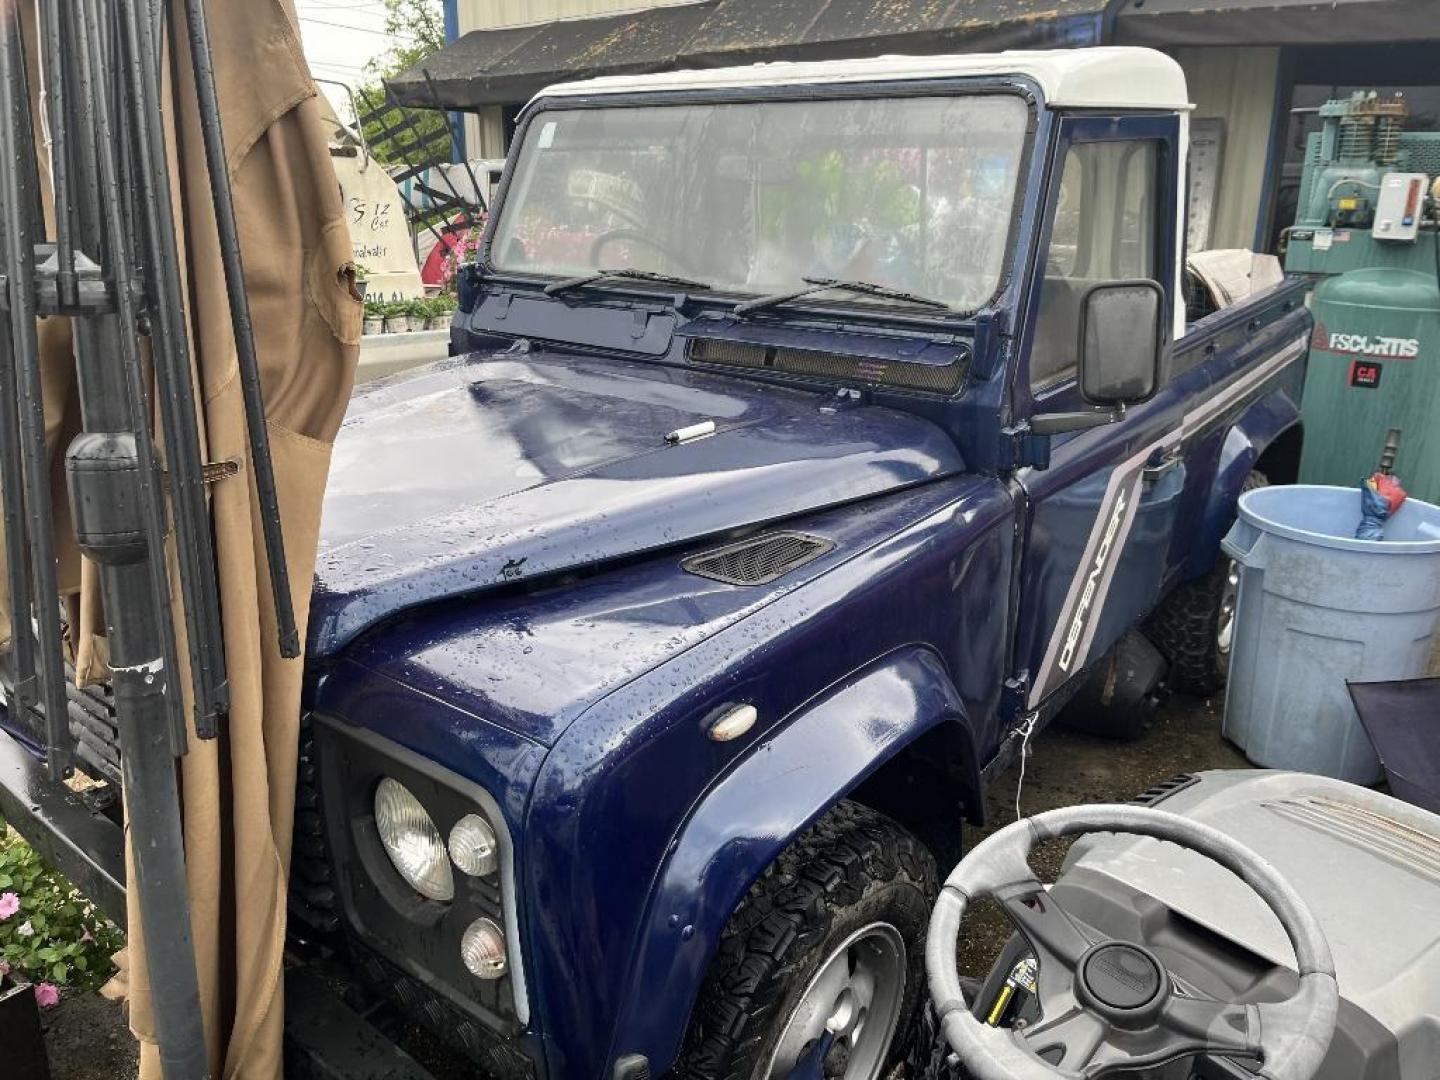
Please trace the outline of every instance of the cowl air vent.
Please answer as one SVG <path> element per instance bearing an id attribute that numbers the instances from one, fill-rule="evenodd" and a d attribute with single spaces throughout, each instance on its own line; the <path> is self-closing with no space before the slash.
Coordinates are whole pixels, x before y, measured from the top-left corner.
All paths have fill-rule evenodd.
<path id="1" fill-rule="evenodd" d="M 847 355 L 826 351 L 696 336 L 689 341 L 685 355 L 690 362 L 774 372 L 872 388 L 886 388 L 928 392 L 951 396 L 962 387 L 967 367 L 963 356 L 948 364 L 928 364 L 882 358 Z"/>
<path id="2" fill-rule="evenodd" d="M 765 534 L 687 557 L 681 561 L 682 569 L 700 576 L 728 584 L 746 586 L 767 584 L 829 552 L 835 547 L 833 542 L 822 538 L 796 532 L 778 532 Z"/>

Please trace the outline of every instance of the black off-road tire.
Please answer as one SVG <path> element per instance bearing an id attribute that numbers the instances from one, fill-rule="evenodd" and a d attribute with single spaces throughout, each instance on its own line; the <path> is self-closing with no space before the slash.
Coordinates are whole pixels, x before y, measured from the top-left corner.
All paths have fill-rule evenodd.
<path id="1" fill-rule="evenodd" d="M 733 913 L 697 1001 L 676 1075 L 681 1080 L 754 1080 L 767 1063 L 787 1021 L 819 966 L 850 934 L 877 921 L 889 922 L 901 933 L 906 947 L 907 980 L 901 1012 L 889 1053 L 893 1062 L 901 1052 L 924 994 L 924 941 L 930 912 L 938 890 L 934 857 L 914 836 L 886 816 L 848 800 L 834 807 L 778 857 Z"/>
<path id="2" fill-rule="evenodd" d="M 1230 557 L 1222 551 L 1210 571 L 1203 577 L 1178 585 L 1162 603 L 1146 626 L 1146 633 L 1169 661 L 1169 685 L 1175 690 L 1201 696 L 1214 694 L 1225 686 L 1227 669 L 1219 647 L 1219 627 L 1231 563 Z M 1242 484 L 1241 494 L 1269 484 L 1263 473 L 1251 471 Z"/>

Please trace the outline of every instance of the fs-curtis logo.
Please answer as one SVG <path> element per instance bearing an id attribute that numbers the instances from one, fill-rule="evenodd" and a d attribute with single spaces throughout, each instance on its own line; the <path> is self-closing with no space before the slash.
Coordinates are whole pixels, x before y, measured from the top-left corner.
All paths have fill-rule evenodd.
<path id="1" fill-rule="evenodd" d="M 1312 336 L 1311 347 L 1343 355 L 1405 360 L 1414 359 L 1419 355 L 1420 345 L 1418 338 L 1407 338 L 1339 332 L 1330 332 L 1323 323 L 1316 322 Z"/>

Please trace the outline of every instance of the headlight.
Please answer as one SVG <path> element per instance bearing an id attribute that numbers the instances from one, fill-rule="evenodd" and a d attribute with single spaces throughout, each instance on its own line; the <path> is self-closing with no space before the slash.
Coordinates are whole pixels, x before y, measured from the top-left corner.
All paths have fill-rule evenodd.
<path id="1" fill-rule="evenodd" d="M 499 979 L 507 971 L 506 949 L 504 935 L 497 924 L 489 918 L 479 918 L 464 931 L 461 942 L 461 956 L 466 968 L 476 977 L 487 980 Z"/>
<path id="2" fill-rule="evenodd" d="M 451 830 L 449 841 L 450 856 L 456 867 L 467 875 L 481 877 L 494 873 L 498 865 L 498 841 L 493 827 L 481 815 L 467 814 L 459 820 Z"/>
<path id="3" fill-rule="evenodd" d="M 435 824 L 412 793 L 400 782 L 386 776 L 377 786 L 374 802 L 375 819 L 383 846 L 395 869 L 417 892 L 433 900 L 448 902 L 454 898 L 454 880 L 446 847 Z"/>

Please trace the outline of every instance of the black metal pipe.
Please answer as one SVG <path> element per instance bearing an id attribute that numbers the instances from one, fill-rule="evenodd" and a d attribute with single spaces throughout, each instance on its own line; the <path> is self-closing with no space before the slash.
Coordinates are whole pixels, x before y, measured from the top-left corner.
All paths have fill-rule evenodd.
<path id="1" fill-rule="evenodd" d="M 273 466 L 266 427 L 265 410 L 237 228 L 203 0 L 186 0 L 185 6 L 203 141 L 214 202 L 221 254 L 234 332 L 252 467 L 260 511 L 282 657 L 295 659 L 300 653 Z"/>
<path id="2" fill-rule="evenodd" d="M 8 303 L 0 300 L 0 494 L 3 498 L 3 516 L 11 621 L 11 651 L 13 656 L 15 677 L 11 689 L 12 705 L 22 717 L 37 701 L 35 646 L 30 627 L 30 552 L 26 538 L 23 459 L 18 424 L 18 391 L 14 361 L 12 328 L 8 313 Z M 0 238 L 7 227 L 0 221 Z M 8 293 L 8 280 L 3 287 Z"/>
<path id="3" fill-rule="evenodd" d="M 413 207 L 408 199 L 402 194 L 406 207 L 410 209 L 414 220 L 421 222 L 433 236 L 438 244 L 445 244 L 445 235 L 427 220 L 424 220 L 421 212 Z M 362 88 L 359 92 L 360 100 L 367 111 L 367 116 L 373 116 L 378 115 L 368 96 Z M 418 169 L 410 161 L 399 148 L 397 143 L 396 150 L 407 169 L 418 173 Z M 363 133 L 364 118 L 357 114 L 357 122 Z"/>
<path id="4" fill-rule="evenodd" d="M 102 47 L 105 29 L 91 0 L 80 0 L 75 51 L 82 97 L 91 103 L 94 138 L 88 163 L 93 169 L 94 200 L 81 217 L 86 234 L 103 238 L 107 275 L 113 290 L 117 335 L 119 384 L 114 389 L 126 409 L 115 417 L 125 430 L 135 433 L 139 472 L 138 489 L 149 535 L 157 539 L 146 548 L 154 584 L 153 618 L 169 627 L 173 617 L 169 569 L 163 542 L 168 530 L 159 469 L 149 434 L 152 413 L 138 348 L 137 285 L 133 272 L 134 246 L 124 211 L 125 201 L 116 154 L 127 144 L 117 134 L 106 85 L 101 84 L 104 64 L 96 54 Z M 167 723 L 175 756 L 186 753 L 188 737 L 182 696 L 174 693 L 166 698 Z M 161 635 L 165 670 L 178 671 L 177 648 L 173 629 Z M 200 737 L 213 737 L 215 729 L 196 725 Z"/>
<path id="5" fill-rule="evenodd" d="M 177 240 L 174 227 L 168 158 L 161 119 L 162 95 L 158 52 L 148 12 L 141 12 L 138 0 L 116 0 L 111 6 L 120 19 L 120 39 L 130 98 L 127 116 L 135 143 L 134 176 L 140 207 L 141 256 L 149 271 L 148 289 L 157 395 L 165 437 L 166 463 L 172 478 L 172 503 L 195 702 L 196 733 L 208 737 L 228 710 L 229 696 L 225 673 L 213 541 L 199 455 L 199 434 Z"/>
<path id="6" fill-rule="evenodd" d="M 31 617 L 38 631 L 37 648 L 40 694 L 45 706 L 47 725 L 47 767 L 52 780 L 60 781 L 74 768 L 65 715 L 64 678 L 49 463 L 36 320 L 35 252 L 18 169 L 1 168 L 0 199 L 6 216 L 4 262 L 6 271 L 12 348 L 16 372 L 18 419 L 27 517 L 25 531 L 30 547 L 30 568 L 34 585 L 30 613 L 16 612 L 17 633 L 28 633 Z M 18 113 L 29 108 L 29 101 L 20 98 L 18 26 L 0 46 L 0 162 L 18 161 L 21 153 L 34 153 L 34 146 L 18 147 L 15 135 L 23 126 Z"/>
<path id="7" fill-rule="evenodd" d="M 161 1065 L 166 1080 L 208 1080 L 209 1069 L 191 927 L 173 731 L 176 701 L 183 695 L 178 672 L 173 663 L 175 629 L 168 602 L 162 602 L 169 570 L 153 556 L 165 546 L 166 529 L 154 511 L 160 504 L 160 483 L 150 451 L 149 416 L 135 408 L 141 368 L 134 338 L 134 298 L 128 286 L 131 252 L 120 209 L 114 139 L 102 137 L 111 127 L 110 105 L 100 92 L 90 113 L 70 117 L 94 148 L 95 228 L 105 235 L 113 310 L 97 310 L 73 321 L 82 431 L 65 455 L 72 517 L 80 550 L 97 566 L 106 618 L 126 816 Z M 176 474 L 174 500 L 177 523 L 197 504 L 204 516 L 189 519 L 188 528 L 209 537 L 187 352 L 183 385 L 192 404 L 176 403 L 170 417 L 184 416 L 193 439 L 184 447 L 196 465 L 190 488 Z M 78 0 L 84 32 L 76 35 L 77 63 L 86 86 L 95 90 L 101 20 L 96 0 Z M 142 83 L 131 85 L 131 119 L 157 116 L 159 99 Z M 172 250 L 156 227 L 153 201 L 144 220 L 147 252 Z M 132 4 L 111 6 L 132 29 L 138 28 Z M 174 302 L 168 321 L 182 314 L 178 288 L 159 302 Z M 160 170 L 169 177 L 161 145 Z M 140 172 L 154 176 L 152 159 Z M 163 220 L 170 225 L 168 191 Z M 179 441 L 167 425 L 168 443 Z M 213 555 L 206 564 L 213 578 Z"/>
<path id="8" fill-rule="evenodd" d="M 456 139 L 454 131 L 451 125 L 453 114 L 443 109 L 433 77 L 427 68 L 422 68 L 422 74 L 425 79 L 433 106 L 443 119 L 453 147 L 464 143 L 463 139 Z M 468 155 L 461 153 L 461 162 L 470 181 L 480 209 L 488 209 L 488 200 L 482 192 L 479 180 L 468 159 Z"/>
<path id="9" fill-rule="evenodd" d="M 39 20 L 38 32 L 40 53 L 49 78 L 45 87 L 44 101 L 49 118 L 50 171 L 53 200 L 57 266 L 56 283 L 58 301 L 63 310 L 78 303 L 78 288 L 72 230 L 73 224 L 68 209 L 71 205 L 69 170 L 69 132 L 63 119 L 67 114 L 68 92 L 63 60 L 65 39 L 58 0 L 38 0 Z"/>

